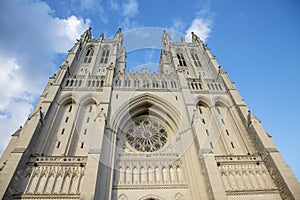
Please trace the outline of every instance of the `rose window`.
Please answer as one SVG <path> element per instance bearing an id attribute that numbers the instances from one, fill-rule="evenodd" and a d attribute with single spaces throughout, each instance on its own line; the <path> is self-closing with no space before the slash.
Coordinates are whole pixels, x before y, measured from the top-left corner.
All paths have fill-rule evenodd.
<path id="1" fill-rule="evenodd" d="M 144 119 L 136 121 L 128 127 L 127 131 L 126 132 L 126 137 L 127 141 L 130 145 L 132 147 L 136 150 L 143 152 L 152 152 L 156 151 L 160 149 L 166 144 L 168 135 L 166 130 L 164 126 L 158 121 L 153 119 L 145 118 Z"/>

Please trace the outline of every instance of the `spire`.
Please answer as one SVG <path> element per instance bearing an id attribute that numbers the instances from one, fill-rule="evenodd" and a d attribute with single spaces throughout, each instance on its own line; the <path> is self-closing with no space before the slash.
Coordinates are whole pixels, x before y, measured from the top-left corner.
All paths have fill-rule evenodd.
<path id="1" fill-rule="evenodd" d="M 83 41 L 87 41 L 88 39 L 92 39 L 91 29 L 93 28 L 89 27 L 81 36 L 80 40 Z"/>
<path id="2" fill-rule="evenodd" d="M 191 32 L 192 36 L 192 42 L 195 44 L 203 44 L 203 41 L 199 38 L 201 37 L 197 36 L 194 32 Z"/>
<path id="3" fill-rule="evenodd" d="M 168 49 L 169 47 L 170 42 L 171 40 L 167 32 L 166 32 L 164 29 L 163 34 L 162 40 L 164 49 Z"/>
<path id="4" fill-rule="evenodd" d="M 114 37 L 114 41 L 115 41 L 119 40 L 122 44 L 123 40 L 123 36 L 121 32 L 121 28 L 120 27 Z"/>
<path id="5" fill-rule="evenodd" d="M 99 37 L 99 41 L 102 42 L 104 39 L 104 33 L 102 33 Z"/>

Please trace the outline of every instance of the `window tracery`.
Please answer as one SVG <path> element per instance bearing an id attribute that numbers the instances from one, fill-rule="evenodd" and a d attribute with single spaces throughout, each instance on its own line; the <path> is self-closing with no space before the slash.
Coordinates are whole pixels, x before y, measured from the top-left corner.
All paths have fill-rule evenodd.
<path id="1" fill-rule="evenodd" d="M 193 60 L 196 67 L 201 67 L 202 66 L 198 56 L 196 53 L 192 52 L 191 55 Z"/>
<path id="2" fill-rule="evenodd" d="M 94 53 L 94 52 L 93 48 L 89 48 L 86 53 L 86 55 L 84 59 L 84 63 L 91 63 L 92 57 Z"/>
<path id="3" fill-rule="evenodd" d="M 177 57 L 179 61 L 179 65 L 182 66 L 187 66 L 186 63 L 185 59 L 183 55 L 183 53 L 179 52 L 177 53 Z"/>
<path id="4" fill-rule="evenodd" d="M 138 151 L 145 152 L 153 152 L 158 150 L 162 148 L 167 142 L 168 135 L 166 129 L 163 124 L 156 120 L 148 118 L 146 118 L 136 121 L 129 126 L 126 132 L 126 139 L 129 145 L 133 148 Z"/>
<path id="5" fill-rule="evenodd" d="M 110 53 L 108 49 L 104 49 L 102 52 L 102 56 L 100 62 L 101 63 L 107 64 L 108 62 L 109 53 Z"/>

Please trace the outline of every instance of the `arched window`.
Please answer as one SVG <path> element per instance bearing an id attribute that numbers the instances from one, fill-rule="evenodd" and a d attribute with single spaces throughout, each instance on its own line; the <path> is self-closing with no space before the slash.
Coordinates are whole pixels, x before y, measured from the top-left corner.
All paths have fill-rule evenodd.
<path id="1" fill-rule="evenodd" d="M 121 85 L 121 80 L 119 79 L 118 78 L 115 82 L 115 86 L 120 87 Z"/>
<path id="2" fill-rule="evenodd" d="M 177 88 L 176 82 L 172 80 L 170 82 L 172 88 Z"/>
<path id="3" fill-rule="evenodd" d="M 152 80 L 152 87 L 154 88 L 158 88 L 158 82 L 156 80 Z"/>
<path id="4" fill-rule="evenodd" d="M 143 87 L 145 88 L 146 87 L 148 83 L 147 80 L 143 80 Z"/>
<path id="5" fill-rule="evenodd" d="M 194 53 L 191 53 L 192 58 L 196 67 L 201 67 L 202 66 L 198 56 L 197 54 L 193 52 Z"/>
<path id="6" fill-rule="evenodd" d="M 130 80 L 126 79 L 124 82 L 124 87 L 130 87 Z"/>
<path id="7" fill-rule="evenodd" d="M 110 53 L 108 49 L 104 49 L 102 52 L 102 56 L 100 62 L 101 63 L 107 64 L 108 62 L 109 53 Z"/>
<path id="8" fill-rule="evenodd" d="M 91 47 L 87 49 L 86 55 L 84 59 L 84 63 L 91 63 L 92 57 L 94 53 L 93 47 L 92 49 Z"/>
<path id="9" fill-rule="evenodd" d="M 137 87 L 139 87 L 139 80 L 137 78 L 134 82 L 134 86 Z"/>
<path id="10" fill-rule="evenodd" d="M 167 81 L 161 81 L 162 87 L 163 88 L 167 88 L 168 84 L 167 86 Z"/>
<path id="11" fill-rule="evenodd" d="M 196 82 L 195 85 L 196 90 L 198 90 L 198 84 Z"/>
<path id="12" fill-rule="evenodd" d="M 177 55 L 177 57 L 179 61 L 179 65 L 182 66 L 186 66 L 186 62 L 184 58 L 182 53 L 180 52 L 178 52 Z"/>

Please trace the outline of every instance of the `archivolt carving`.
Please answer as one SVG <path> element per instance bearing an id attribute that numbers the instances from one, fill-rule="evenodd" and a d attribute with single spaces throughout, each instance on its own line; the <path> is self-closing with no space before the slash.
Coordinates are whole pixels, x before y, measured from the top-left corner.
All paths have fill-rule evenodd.
<path id="1" fill-rule="evenodd" d="M 175 196 L 175 200 L 184 200 L 184 198 L 182 194 L 181 193 L 177 193 Z"/>
<path id="2" fill-rule="evenodd" d="M 119 196 L 118 199 L 119 200 L 128 200 L 127 196 L 123 194 Z"/>
<path id="3" fill-rule="evenodd" d="M 141 114 L 141 112 L 148 112 L 151 108 L 151 114 L 157 116 L 154 118 L 160 119 L 165 122 L 171 128 L 172 132 L 176 131 L 182 122 L 181 116 L 179 110 L 175 108 L 170 104 L 159 97 L 152 94 L 144 94 L 136 96 L 129 100 L 124 103 L 115 113 L 117 113 L 113 121 L 112 128 L 116 130 L 119 128 L 122 130 L 130 120 L 133 120 Z"/>
<path id="4" fill-rule="evenodd" d="M 148 195 L 146 196 L 141 198 L 140 200 L 164 200 L 164 199 L 155 195 Z"/>

